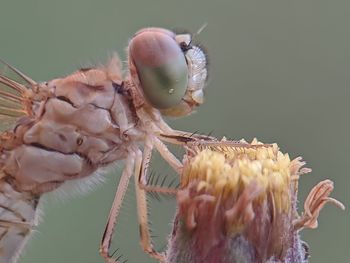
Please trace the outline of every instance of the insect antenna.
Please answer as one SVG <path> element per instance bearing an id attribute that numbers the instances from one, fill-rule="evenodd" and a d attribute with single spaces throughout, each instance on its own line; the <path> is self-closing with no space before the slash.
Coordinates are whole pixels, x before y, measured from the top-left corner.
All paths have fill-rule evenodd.
<path id="1" fill-rule="evenodd" d="M 199 35 L 208 25 L 208 24 L 206 21 L 197 31 L 194 35 L 195 36 Z"/>
<path id="2" fill-rule="evenodd" d="M 191 46 L 193 42 L 194 42 L 196 37 L 207 27 L 208 23 L 206 21 L 197 31 L 197 32 L 192 35 L 191 40 L 189 44 L 189 46 Z M 199 46 L 199 44 L 196 45 Z"/>

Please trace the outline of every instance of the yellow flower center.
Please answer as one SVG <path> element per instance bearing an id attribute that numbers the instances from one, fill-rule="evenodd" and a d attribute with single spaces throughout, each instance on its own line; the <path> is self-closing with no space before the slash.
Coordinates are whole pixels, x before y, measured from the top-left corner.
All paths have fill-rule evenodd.
<path id="1" fill-rule="evenodd" d="M 253 201 L 253 205 L 267 200 L 267 198 L 272 198 L 273 205 L 277 212 L 288 212 L 290 205 L 290 182 L 291 178 L 290 165 L 291 162 L 288 154 L 284 154 L 279 151 L 276 143 L 271 146 L 252 148 L 225 146 L 223 141 L 223 147 L 201 147 L 194 156 L 189 158 L 184 168 L 184 172 L 181 181 L 182 188 L 184 188 L 192 182 L 197 182 L 197 192 L 207 192 L 214 196 L 221 202 L 226 199 L 237 200 L 239 197 L 249 185 L 254 184 L 258 187 L 259 193 Z M 261 144 L 254 140 L 251 144 Z"/>

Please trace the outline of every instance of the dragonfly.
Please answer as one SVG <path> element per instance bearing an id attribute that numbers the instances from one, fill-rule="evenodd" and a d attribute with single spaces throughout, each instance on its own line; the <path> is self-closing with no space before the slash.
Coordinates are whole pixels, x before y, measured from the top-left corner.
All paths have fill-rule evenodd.
<path id="1" fill-rule="evenodd" d="M 137 32 L 129 42 L 127 50 L 127 70 L 123 73 L 121 60 L 115 54 L 106 65 L 80 69 L 70 75 L 45 82 L 37 82 L 5 62 L 0 62 L 0 216 L 0 262 L 17 262 L 23 248 L 33 230 L 38 223 L 38 205 L 43 194 L 56 190 L 68 182 L 90 177 L 101 169 L 121 160 L 125 162 L 100 245 L 100 254 L 107 263 L 117 262 L 110 250 L 113 232 L 130 178 L 134 176 L 137 200 L 137 206 L 141 245 L 145 252 L 160 262 L 164 262 L 164 255 L 153 248 L 148 225 L 146 192 L 152 190 L 152 186 L 147 183 L 147 173 L 152 151 L 156 150 L 177 173 L 181 174 L 182 164 L 168 148 L 168 144 L 184 145 L 191 141 L 208 140 L 208 136 L 196 135 L 171 128 L 164 120 L 164 116 L 173 116 L 180 117 L 190 114 L 195 108 L 203 103 L 203 92 L 207 78 L 207 57 L 202 48 L 193 43 L 191 34 L 177 34 L 164 28 L 146 28 Z"/>

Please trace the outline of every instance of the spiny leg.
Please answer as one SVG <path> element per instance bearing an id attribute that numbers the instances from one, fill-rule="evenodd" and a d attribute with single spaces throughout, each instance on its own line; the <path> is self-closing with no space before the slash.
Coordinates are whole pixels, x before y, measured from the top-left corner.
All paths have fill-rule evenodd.
<path id="1" fill-rule="evenodd" d="M 161 129 L 162 133 L 163 134 L 159 134 L 160 138 L 163 140 L 170 142 L 170 143 L 183 145 L 190 141 L 197 140 L 195 141 L 202 140 L 217 141 L 217 138 L 207 135 L 200 134 L 196 132 L 189 132 L 178 130 L 176 130 L 172 128 L 161 118 L 160 117 L 157 121 L 157 126 Z"/>
<path id="2" fill-rule="evenodd" d="M 113 202 L 108 218 L 104 233 L 102 239 L 100 246 L 100 253 L 101 255 L 107 263 L 119 263 L 110 256 L 109 251 L 111 244 L 112 238 L 114 231 L 114 229 L 120 210 L 128 185 L 130 178 L 132 175 L 135 162 L 135 153 L 131 151 L 128 155 L 126 160 L 124 169 L 121 176 L 115 196 Z"/>
<path id="3" fill-rule="evenodd" d="M 154 144 L 154 145 L 160 154 L 163 158 L 163 159 L 167 161 L 174 170 L 180 175 L 182 172 L 182 164 L 173 153 L 171 153 L 165 144 L 160 140 L 156 137 L 153 137 L 152 140 Z"/>
<path id="4" fill-rule="evenodd" d="M 207 141 L 218 141 L 216 138 L 211 136 L 198 134 L 185 132 L 175 130 L 171 133 L 160 133 L 156 135 L 163 141 L 176 145 L 185 145 L 189 143 Z"/>
<path id="5" fill-rule="evenodd" d="M 267 147 L 271 147 L 273 144 L 254 144 L 243 141 L 231 140 L 227 140 L 224 138 L 219 140 L 213 136 L 187 132 L 173 129 L 161 118 L 157 122 L 158 126 L 162 132 L 156 135 L 161 140 L 172 144 L 179 145 L 187 146 L 192 145 L 202 145 L 213 146 L 213 147 L 217 146 L 221 146 L 225 147 L 226 146 L 236 148 L 252 148 Z"/>
<path id="6" fill-rule="evenodd" d="M 179 136 L 193 137 L 196 135 L 200 137 L 205 138 L 205 137 L 209 139 L 215 139 L 215 138 L 210 136 L 193 133 L 179 130 L 176 130 L 172 128 L 161 118 L 157 120 L 158 127 L 165 133 L 163 134 L 169 134 Z"/>
<path id="7" fill-rule="evenodd" d="M 191 147 L 210 147 L 217 148 L 221 147 L 242 148 L 251 148 L 272 147 L 274 144 L 250 143 L 243 140 L 238 141 L 236 140 L 228 140 L 225 138 L 219 140 L 213 137 L 202 135 L 189 135 L 187 132 L 182 134 L 159 134 L 158 136 L 160 140 L 176 145 L 179 145 Z"/>
<path id="8" fill-rule="evenodd" d="M 164 160 L 169 163 L 170 166 L 176 171 L 179 176 L 181 176 L 183 167 L 182 163 L 176 157 L 161 140 L 154 136 L 151 136 L 146 140 L 145 147 L 143 154 L 143 168 L 142 172 L 139 176 L 138 181 L 139 179 L 139 187 L 147 192 L 154 192 L 163 194 L 174 195 L 177 193 L 177 189 L 172 188 L 168 187 L 153 185 L 148 185 L 149 181 L 147 179 L 147 170 L 151 157 L 153 147 L 154 145 Z"/>
<path id="9" fill-rule="evenodd" d="M 153 147 L 154 145 L 158 145 L 157 149 L 165 160 L 179 173 L 182 169 L 182 164 L 178 160 L 167 148 L 164 144 L 157 139 L 153 137 L 149 137 L 146 141 L 145 146 L 143 153 L 142 165 L 142 169 L 137 179 L 139 184 L 139 188 L 148 192 L 154 192 L 171 195 L 175 195 L 177 192 L 177 190 L 172 188 L 154 185 L 149 185 L 149 179 L 147 173 L 149 165 L 151 158 Z M 158 150 L 161 148 L 162 152 Z M 170 162 L 174 163 L 172 166 Z"/>
<path id="10" fill-rule="evenodd" d="M 165 258 L 164 254 L 155 251 L 153 247 L 148 224 L 148 210 L 146 196 L 146 190 L 139 186 L 146 184 L 146 176 L 153 146 L 153 144 L 147 139 L 143 155 L 140 151 L 137 153 L 135 169 L 135 184 L 137 203 L 138 218 L 139 222 L 140 240 L 141 245 L 144 251 L 152 257 L 156 259 L 161 262 L 165 262 Z"/>
<path id="11" fill-rule="evenodd" d="M 201 147 L 216 148 L 220 149 L 221 148 L 238 148 L 245 149 L 250 148 L 254 149 L 261 148 L 272 147 L 275 145 L 273 144 L 254 143 L 250 143 L 243 141 L 237 141 L 222 139 L 224 140 L 218 141 L 195 141 L 187 143 L 187 146 L 192 147 Z"/>

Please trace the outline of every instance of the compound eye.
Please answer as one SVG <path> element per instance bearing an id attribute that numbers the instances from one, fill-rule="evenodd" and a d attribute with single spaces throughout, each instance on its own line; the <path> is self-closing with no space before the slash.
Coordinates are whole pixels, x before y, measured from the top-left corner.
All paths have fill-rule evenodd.
<path id="1" fill-rule="evenodd" d="M 161 109 L 166 109 L 178 104 L 184 96 L 188 85 L 188 68 L 185 56 L 179 45 L 175 39 L 175 35 L 171 32 L 163 29 L 151 28 L 140 31 L 134 37 L 129 44 L 129 51 L 130 57 L 135 65 L 140 83 L 147 100 L 155 107 Z"/>

